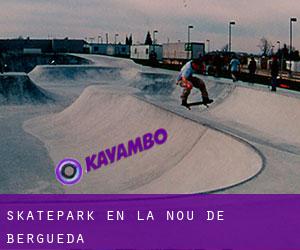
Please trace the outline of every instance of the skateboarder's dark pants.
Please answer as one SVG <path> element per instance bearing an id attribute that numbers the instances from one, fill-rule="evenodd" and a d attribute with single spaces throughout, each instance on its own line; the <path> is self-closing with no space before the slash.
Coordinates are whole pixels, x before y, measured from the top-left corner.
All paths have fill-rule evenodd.
<path id="1" fill-rule="evenodd" d="M 186 86 L 182 81 L 180 84 L 181 87 L 183 87 L 183 91 L 181 97 L 182 100 L 187 101 L 188 97 L 190 94 L 193 87 L 194 87 L 200 90 L 202 95 L 202 97 L 208 97 L 208 93 L 204 82 L 200 79 L 195 77 L 192 77 L 188 79 L 193 85 L 194 86 Z"/>
<path id="2" fill-rule="evenodd" d="M 239 72 L 237 71 L 232 71 L 231 74 L 232 78 L 234 82 L 238 81 L 239 76 Z"/>
<path id="3" fill-rule="evenodd" d="M 271 84 L 272 90 L 276 90 L 277 84 L 277 76 L 272 76 L 271 80 Z"/>

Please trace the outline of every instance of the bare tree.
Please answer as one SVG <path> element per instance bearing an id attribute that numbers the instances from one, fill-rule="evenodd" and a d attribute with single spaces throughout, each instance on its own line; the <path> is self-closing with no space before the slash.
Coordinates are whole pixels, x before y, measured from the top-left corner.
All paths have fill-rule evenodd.
<path id="1" fill-rule="evenodd" d="M 259 47 L 261 51 L 263 56 L 266 56 L 270 54 L 272 49 L 272 45 L 273 47 L 272 43 L 269 40 L 264 37 L 263 36 L 260 40 L 260 44 L 257 46 Z"/>
<path id="2" fill-rule="evenodd" d="M 147 36 L 146 34 L 145 45 L 152 45 L 153 42 L 151 36 L 150 32 L 148 30 Z"/>
<path id="3" fill-rule="evenodd" d="M 229 45 L 227 44 L 225 45 L 221 48 L 221 51 L 226 52 L 230 51 L 229 50 Z"/>

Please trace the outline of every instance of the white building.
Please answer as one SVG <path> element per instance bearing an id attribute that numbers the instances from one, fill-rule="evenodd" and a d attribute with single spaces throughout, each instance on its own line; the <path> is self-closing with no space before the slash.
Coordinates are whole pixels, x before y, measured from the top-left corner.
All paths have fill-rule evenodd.
<path id="1" fill-rule="evenodd" d="M 130 47 L 129 45 L 121 44 L 103 44 L 105 43 L 99 44 L 95 43 L 91 43 L 87 45 L 89 50 L 89 53 L 94 54 L 99 54 L 103 55 L 114 56 L 129 57 L 130 55 Z"/>
<path id="2" fill-rule="evenodd" d="M 190 45 L 187 43 L 180 42 L 178 43 L 169 43 L 163 44 L 163 59 L 168 63 L 170 63 L 174 61 L 181 61 L 185 60 L 196 59 L 204 55 L 205 53 L 205 44 L 203 43 L 193 43 L 195 42 L 190 43 Z"/>
<path id="3" fill-rule="evenodd" d="M 152 57 L 155 57 L 157 61 L 161 61 L 162 59 L 163 53 L 162 46 L 160 45 L 132 45 L 130 51 L 130 58 L 137 60 L 151 60 Z"/>
<path id="4" fill-rule="evenodd" d="M 287 70 L 291 70 L 293 72 L 299 73 L 300 71 L 300 62 L 298 61 L 288 61 L 287 60 L 286 65 Z"/>

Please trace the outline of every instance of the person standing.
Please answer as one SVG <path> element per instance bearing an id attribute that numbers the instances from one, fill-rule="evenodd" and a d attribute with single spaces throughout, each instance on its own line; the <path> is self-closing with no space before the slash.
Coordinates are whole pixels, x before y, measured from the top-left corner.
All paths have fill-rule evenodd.
<path id="1" fill-rule="evenodd" d="M 277 85 L 277 78 L 279 74 L 279 64 L 278 60 L 276 56 L 274 56 L 272 57 L 271 68 L 271 91 L 276 91 Z"/>
<path id="2" fill-rule="evenodd" d="M 221 76 L 222 68 L 222 61 L 221 56 L 217 54 L 214 59 L 215 75 L 215 77 L 219 77 Z"/>
<path id="3" fill-rule="evenodd" d="M 250 82 L 254 82 L 254 79 L 257 68 L 257 65 L 255 60 L 253 56 L 252 55 L 251 60 L 248 67 L 249 73 L 249 78 Z"/>
<path id="4" fill-rule="evenodd" d="M 230 66 L 231 74 L 233 81 L 234 82 L 238 81 L 238 78 L 240 70 L 240 62 L 236 56 L 233 56 L 232 61 L 231 59 Z"/>

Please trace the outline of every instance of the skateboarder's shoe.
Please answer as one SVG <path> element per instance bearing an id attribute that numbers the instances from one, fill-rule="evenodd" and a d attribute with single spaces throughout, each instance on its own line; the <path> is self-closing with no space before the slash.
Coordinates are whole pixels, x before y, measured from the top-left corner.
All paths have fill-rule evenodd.
<path id="1" fill-rule="evenodd" d="M 202 97 L 203 101 L 203 103 L 204 105 L 209 104 L 213 102 L 213 100 L 208 98 L 209 97 Z"/>
<path id="2" fill-rule="evenodd" d="M 180 104 L 190 110 L 191 110 L 191 109 L 188 103 L 187 104 L 187 100 L 182 100 L 182 104 Z"/>
<path id="3" fill-rule="evenodd" d="M 182 104 L 180 105 L 187 107 L 188 105 L 187 100 L 182 100 Z"/>

